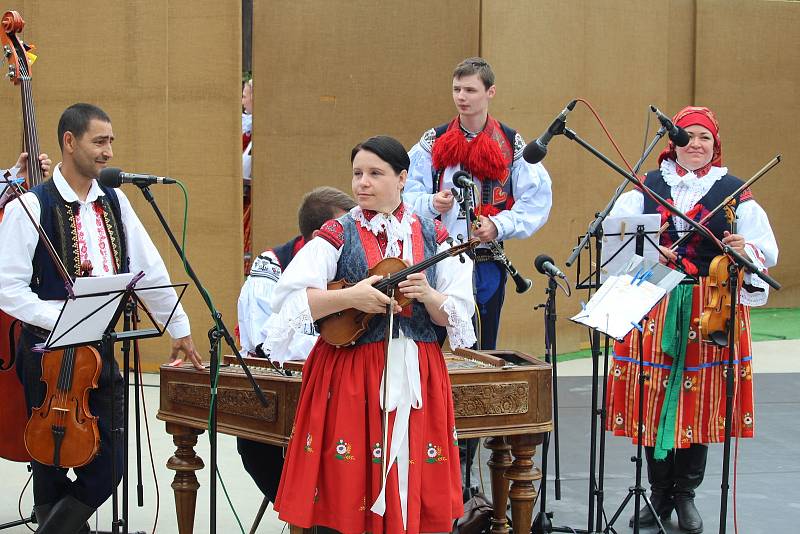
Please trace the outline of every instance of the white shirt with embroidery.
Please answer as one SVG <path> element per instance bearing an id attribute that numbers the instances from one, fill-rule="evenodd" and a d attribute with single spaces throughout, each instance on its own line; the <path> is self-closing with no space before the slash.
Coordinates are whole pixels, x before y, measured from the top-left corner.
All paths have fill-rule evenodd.
<path id="1" fill-rule="evenodd" d="M 47 330 L 52 330 L 64 301 L 46 301 L 39 299 L 30 287 L 33 272 L 32 259 L 39 240 L 37 231 L 20 204 L 24 202 L 35 219 L 39 221 L 41 210 L 37 196 L 30 192 L 6 205 L 3 219 L 0 225 L 0 246 L 3 252 L 0 256 L 0 309 L 22 321 Z M 60 164 L 55 167 L 52 180 L 65 202 L 79 202 L 79 216 L 75 222 L 81 236 L 80 242 L 81 258 L 89 260 L 93 266 L 92 276 L 105 276 L 113 274 L 113 259 L 102 221 L 95 209 L 95 201 L 104 194 L 97 182 L 93 181 L 85 201 L 80 201 L 61 173 Z M 144 272 L 144 278 L 138 282 L 137 289 L 171 284 L 164 262 L 124 193 L 117 189 L 121 215 L 132 273 Z M 171 288 L 139 292 L 140 296 L 157 321 L 164 325 L 177 300 L 176 292 Z M 190 335 L 190 323 L 182 307 L 180 303 L 167 329 L 171 337 L 175 339 Z"/>

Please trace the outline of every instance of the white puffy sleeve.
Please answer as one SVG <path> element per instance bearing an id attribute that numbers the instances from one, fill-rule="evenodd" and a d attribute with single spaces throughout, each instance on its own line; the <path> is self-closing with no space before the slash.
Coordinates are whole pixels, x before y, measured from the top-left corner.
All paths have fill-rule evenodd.
<path id="1" fill-rule="evenodd" d="M 312 335 L 316 332 L 307 296 L 307 288 L 327 289 L 327 283 L 335 277 L 340 250 L 324 239 L 316 237 L 303 246 L 284 271 L 273 291 L 270 303 L 272 314 L 267 321 L 264 330 L 266 334 L 264 349 L 269 351 L 273 360 L 284 361 L 291 352 L 292 339 L 295 334 Z"/>
<path id="2" fill-rule="evenodd" d="M 639 190 L 633 190 L 624 193 L 618 198 L 609 215 L 614 217 L 640 215 L 644 213 L 644 196 Z"/>
<path id="3" fill-rule="evenodd" d="M 436 271 L 435 289 L 448 297 L 441 307 L 448 317 L 447 331 L 451 348 L 470 347 L 476 343 L 476 338 L 471 319 L 475 310 L 472 275 L 473 269 L 472 261 L 467 255 L 462 255 L 465 260 L 462 264 L 458 256 L 446 258 L 437 264 Z M 439 247 L 437 253 L 450 247 L 447 243 L 442 243 Z"/>
<path id="4" fill-rule="evenodd" d="M 737 219 L 737 232 L 743 236 L 746 242 L 745 249 L 748 255 L 759 269 L 764 270 L 777 264 L 778 254 L 778 246 L 766 213 L 760 205 L 754 200 L 749 200 L 739 204 L 736 209 Z M 754 307 L 766 304 L 768 298 L 769 286 L 756 276 L 746 272 L 740 299 L 742 304 Z M 754 291 L 748 291 L 749 287 Z"/>
<path id="5" fill-rule="evenodd" d="M 403 201 L 409 205 L 416 214 L 429 218 L 436 218 L 439 214 L 433 207 L 433 182 L 432 159 L 430 148 L 425 142 L 426 136 L 430 136 L 434 130 L 430 130 L 424 135 L 422 140 L 413 146 L 409 152 L 410 164 L 408 176 L 403 194 Z"/>

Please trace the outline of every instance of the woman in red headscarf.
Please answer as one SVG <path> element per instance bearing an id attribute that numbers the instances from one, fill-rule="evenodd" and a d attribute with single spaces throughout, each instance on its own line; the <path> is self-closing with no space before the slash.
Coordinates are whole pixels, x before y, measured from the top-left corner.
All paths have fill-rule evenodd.
<path id="1" fill-rule="evenodd" d="M 687 223 L 671 214 L 637 189 L 621 196 L 610 215 L 620 216 L 656 213 L 669 228 L 660 235 L 661 251 L 674 265 L 699 280 L 695 286 L 680 286 L 651 311 L 643 333 L 643 371 L 649 375 L 644 387 L 643 439 L 653 506 L 661 519 L 666 521 L 676 509 L 680 529 L 695 534 L 702 532 L 702 520 L 694 504 L 694 491 L 703 480 L 708 444 L 724 441 L 725 413 L 725 365 L 728 349 L 703 340 L 695 320 L 701 314 L 708 291 L 707 278 L 711 260 L 721 252 L 717 245 L 696 234 L 673 253 L 669 248 L 690 229 Z M 718 123 L 713 113 L 705 107 L 686 107 L 673 118 L 674 123 L 687 131 L 690 141 L 685 147 L 676 147 L 671 141 L 659 157 L 660 169 L 646 174 L 645 185 L 698 222 L 744 183 L 730 174 L 722 164 L 722 150 Z M 733 231 L 722 209 L 705 224 L 723 243 L 746 255 L 759 267 L 767 268 L 777 264 L 778 248 L 766 214 L 747 189 L 734 200 L 737 228 Z M 638 440 L 638 414 L 639 332 L 635 330 L 615 346 L 613 366 L 608 382 L 607 411 L 607 431 Z M 746 275 L 740 295 L 739 319 L 741 331 L 735 362 L 736 367 L 733 436 L 752 437 L 754 432 L 753 396 L 748 306 L 764 305 L 768 287 L 757 278 Z M 640 526 L 656 524 L 653 516 L 646 507 L 640 514 Z M 691 309 L 691 317 L 680 315 L 680 308 Z"/>

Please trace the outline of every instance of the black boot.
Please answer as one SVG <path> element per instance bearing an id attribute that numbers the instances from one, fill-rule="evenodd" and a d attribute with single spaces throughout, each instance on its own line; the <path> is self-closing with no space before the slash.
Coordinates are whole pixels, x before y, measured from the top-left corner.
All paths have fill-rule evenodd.
<path id="1" fill-rule="evenodd" d="M 645 457 L 647 466 L 648 478 L 651 488 L 650 500 L 659 518 L 663 522 L 670 518 L 674 507 L 672 496 L 673 482 L 672 478 L 673 470 L 673 457 L 671 451 L 664 461 L 656 461 L 653 456 L 654 447 L 644 447 Z M 648 527 L 656 525 L 656 520 L 649 508 L 642 502 L 639 514 L 639 526 Z M 634 527 L 634 516 L 629 521 L 629 526 Z"/>
<path id="2" fill-rule="evenodd" d="M 701 444 L 693 444 L 687 449 L 680 449 L 676 451 L 675 464 L 675 487 L 673 495 L 679 526 L 684 531 L 690 534 L 699 534 L 703 532 L 703 522 L 694 502 L 695 490 L 703 481 L 708 448 Z"/>
<path id="3" fill-rule="evenodd" d="M 94 514 L 95 509 L 88 506 L 70 495 L 68 495 L 57 502 L 52 508 L 49 515 L 36 531 L 39 534 L 76 534 L 85 531 L 87 520 Z"/>

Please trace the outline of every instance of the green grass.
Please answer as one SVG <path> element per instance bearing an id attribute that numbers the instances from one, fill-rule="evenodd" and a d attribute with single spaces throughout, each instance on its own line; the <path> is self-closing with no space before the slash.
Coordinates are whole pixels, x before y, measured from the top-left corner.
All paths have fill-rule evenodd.
<path id="1" fill-rule="evenodd" d="M 800 308 L 753 308 L 751 312 L 751 335 L 753 341 L 787 340 L 792 339 L 800 339 Z M 558 355 L 558 361 L 562 362 L 577 359 L 591 357 L 590 348 Z"/>

